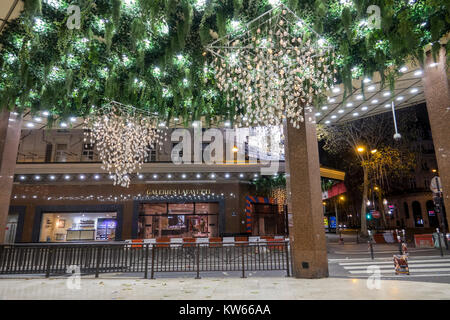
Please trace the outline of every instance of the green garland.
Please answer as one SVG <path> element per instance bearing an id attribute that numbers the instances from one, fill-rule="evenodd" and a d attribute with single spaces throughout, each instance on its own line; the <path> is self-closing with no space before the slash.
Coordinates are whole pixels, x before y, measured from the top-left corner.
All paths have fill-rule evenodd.
<path id="1" fill-rule="evenodd" d="M 204 50 L 204 46 L 218 36 L 226 34 L 232 20 L 247 22 L 271 8 L 269 0 L 34 0 L 25 0 L 25 9 L 21 16 L 9 25 L 0 37 L 0 66 L 2 73 L 0 80 L 0 108 L 16 109 L 21 112 L 29 108 L 34 113 L 44 110 L 52 111 L 50 117 L 88 116 L 94 106 L 102 106 L 106 101 L 116 100 L 157 114 L 165 121 L 175 117 L 184 118 L 185 124 L 203 117 L 212 122 L 230 118 L 230 111 L 216 87 L 213 71 L 208 68 L 211 58 Z M 434 0 L 398 1 L 389 0 L 285 0 L 286 4 L 334 45 L 336 49 L 339 81 L 345 83 L 346 93 L 350 91 L 352 78 L 370 76 L 377 71 L 393 86 L 397 73 L 395 66 L 401 66 L 411 57 L 423 63 L 423 47 L 431 42 L 434 56 L 440 48 L 439 39 L 450 30 L 450 1 Z M 370 29 L 361 24 L 367 17 L 366 9 L 373 3 L 381 8 L 381 29 Z M 67 8 L 71 3 L 81 7 L 81 29 L 67 29 Z"/>

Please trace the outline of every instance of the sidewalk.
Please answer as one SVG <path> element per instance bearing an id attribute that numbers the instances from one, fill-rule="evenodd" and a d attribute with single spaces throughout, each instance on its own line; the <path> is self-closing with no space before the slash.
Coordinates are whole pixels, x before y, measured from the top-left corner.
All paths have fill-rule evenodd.
<path id="1" fill-rule="evenodd" d="M 158 279 L 154 280 L 122 278 L 118 278 L 111 275 L 96 279 L 90 276 L 82 277 L 81 282 L 81 289 L 68 289 L 66 283 L 68 278 L 48 279 L 0 279 L 0 299 L 77 299 L 100 300 L 142 299 L 157 300 L 163 299 L 224 300 L 277 300 L 310 299 L 318 300 L 331 299 L 368 299 L 372 300 L 383 299 L 450 299 L 450 286 L 446 284 L 428 283 L 408 281 L 381 280 L 379 289 L 368 289 L 366 279 L 339 279 L 335 278 L 313 279 L 297 279 L 284 277 L 270 278 L 206 278 L 198 280 L 194 279 Z"/>

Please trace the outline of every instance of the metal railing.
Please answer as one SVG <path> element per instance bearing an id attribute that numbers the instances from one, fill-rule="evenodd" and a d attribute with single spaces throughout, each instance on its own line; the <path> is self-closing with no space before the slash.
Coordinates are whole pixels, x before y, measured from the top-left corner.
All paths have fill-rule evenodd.
<path id="1" fill-rule="evenodd" d="M 196 278 L 200 278 L 200 272 L 231 271 L 237 271 L 242 272 L 241 277 L 245 277 L 247 271 L 272 271 L 277 270 L 286 271 L 287 276 L 290 276 L 290 264 L 289 241 L 280 239 L 275 241 L 259 242 L 241 242 L 225 243 L 221 242 L 199 243 L 186 242 L 182 243 L 131 243 L 85 244 L 22 244 L 0 245 L 0 274 L 45 274 L 45 276 L 66 274 L 69 267 L 77 266 L 82 274 L 93 274 L 97 277 L 102 273 L 143 273 L 145 278 L 154 279 L 157 272 L 191 272 L 196 274 Z"/>

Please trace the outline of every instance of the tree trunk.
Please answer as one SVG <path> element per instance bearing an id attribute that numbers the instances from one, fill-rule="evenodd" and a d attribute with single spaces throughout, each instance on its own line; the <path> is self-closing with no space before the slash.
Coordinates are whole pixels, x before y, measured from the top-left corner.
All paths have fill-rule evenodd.
<path id="1" fill-rule="evenodd" d="M 361 235 L 363 236 L 367 236 L 368 234 L 367 230 L 366 213 L 366 206 L 368 190 L 368 171 L 364 166 L 363 169 L 364 177 L 363 188 L 363 192 L 361 208 Z"/>
<path id="2" fill-rule="evenodd" d="M 384 230 L 385 229 L 389 226 L 387 226 L 387 222 L 385 212 L 385 207 L 382 199 L 381 192 L 380 190 L 378 193 L 377 191 L 378 201 L 381 215 L 382 217 Z"/>

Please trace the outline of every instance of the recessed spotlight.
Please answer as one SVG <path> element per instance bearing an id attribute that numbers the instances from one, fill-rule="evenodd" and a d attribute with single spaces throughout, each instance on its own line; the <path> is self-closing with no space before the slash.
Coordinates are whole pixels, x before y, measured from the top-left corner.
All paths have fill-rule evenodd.
<path id="1" fill-rule="evenodd" d="M 430 67 L 435 67 L 439 64 L 435 62 L 428 65 Z"/>
<path id="2" fill-rule="evenodd" d="M 366 89 L 369 91 L 374 91 L 376 87 L 373 85 L 371 86 L 370 86 Z"/>
<path id="3" fill-rule="evenodd" d="M 390 92 L 388 91 L 387 91 L 383 93 L 384 98 L 385 97 L 390 96 Z"/>
<path id="4" fill-rule="evenodd" d="M 414 76 L 420 76 L 424 73 L 423 72 L 422 70 L 418 70 L 414 72 Z"/>
<path id="5" fill-rule="evenodd" d="M 367 83 L 371 82 L 371 79 L 370 78 L 366 78 L 362 81 L 365 83 Z"/>
<path id="6" fill-rule="evenodd" d="M 385 104 L 384 108 L 385 107 L 386 108 L 390 108 L 392 106 L 389 104 Z"/>
<path id="7" fill-rule="evenodd" d="M 359 95 L 355 98 L 358 100 L 362 100 L 363 99 L 363 95 Z"/>
<path id="8" fill-rule="evenodd" d="M 328 106 L 322 106 L 321 110 L 322 109 L 323 110 L 327 110 L 328 108 Z"/>
<path id="9" fill-rule="evenodd" d="M 225 176 L 225 178 L 228 178 L 226 179 L 230 178 L 230 174 L 228 173 L 226 173 Z"/>
<path id="10" fill-rule="evenodd" d="M 376 99 L 375 99 L 370 102 L 373 104 L 377 104 L 379 101 Z"/>
<path id="11" fill-rule="evenodd" d="M 42 114 L 44 116 L 49 116 L 49 112 L 47 111 L 43 111 Z"/>
<path id="12" fill-rule="evenodd" d="M 333 93 L 337 93 L 340 92 L 340 88 L 338 87 L 333 87 L 332 90 Z"/>
<path id="13" fill-rule="evenodd" d="M 316 112 L 315 115 L 317 117 L 321 115 L 321 113 L 320 112 Z"/>
<path id="14" fill-rule="evenodd" d="M 333 103 L 337 100 L 334 98 L 330 98 L 327 100 L 331 103 Z"/>
<path id="15" fill-rule="evenodd" d="M 334 119 L 338 117 L 336 115 L 332 115 L 331 118 Z"/>
<path id="16" fill-rule="evenodd" d="M 77 118 L 76 120 L 76 117 L 70 117 L 70 121 L 72 122 L 76 122 Z"/>
<path id="17" fill-rule="evenodd" d="M 29 122 L 25 125 L 29 128 L 33 128 L 34 126 L 34 124 L 30 122 Z"/>
<path id="18" fill-rule="evenodd" d="M 361 110 L 365 111 L 369 108 L 367 106 L 363 106 L 361 109 Z"/>
<path id="19" fill-rule="evenodd" d="M 213 172 L 210 176 L 211 178 L 215 178 L 216 176 Z"/>
<path id="20" fill-rule="evenodd" d="M 254 176 L 256 179 L 258 176 L 258 174 L 255 173 Z"/>
<path id="21" fill-rule="evenodd" d="M 169 173 L 167 176 L 168 179 L 171 179 L 172 177 L 171 173 L 170 175 Z"/>
<path id="22" fill-rule="evenodd" d="M 67 123 L 65 122 L 61 122 L 60 125 L 60 127 L 65 128 L 67 127 Z"/>
<path id="23" fill-rule="evenodd" d="M 230 127 L 231 126 L 231 122 L 229 121 L 225 121 L 224 126 L 226 127 Z"/>
<path id="24" fill-rule="evenodd" d="M 34 119 L 33 120 L 37 122 L 43 121 L 42 120 L 42 118 L 40 117 L 34 117 Z"/>
<path id="25" fill-rule="evenodd" d="M 95 174 L 94 177 L 95 180 L 99 180 L 100 179 L 100 175 L 99 174 Z"/>
<path id="26" fill-rule="evenodd" d="M 114 175 L 109 175 L 109 179 L 113 180 L 114 179 Z"/>
<path id="27" fill-rule="evenodd" d="M 143 174 L 139 174 L 138 177 L 139 179 L 143 179 L 144 177 L 144 175 Z"/>
<path id="28" fill-rule="evenodd" d="M 65 175 L 64 178 L 66 180 L 68 180 L 72 177 L 69 175 Z"/>
<path id="29" fill-rule="evenodd" d="M 182 174 L 181 176 L 184 180 L 187 176 L 186 174 Z"/>
<path id="30" fill-rule="evenodd" d="M 353 103 L 348 103 L 347 102 L 346 107 L 352 107 L 353 105 Z"/>
<path id="31" fill-rule="evenodd" d="M 325 120 L 325 124 L 329 124 L 330 122 L 328 119 L 326 122 Z"/>
<path id="32" fill-rule="evenodd" d="M 413 94 L 418 92 L 419 90 L 416 88 L 412 88 L 410 91 L 410 93 L 414 93 Z"/>
<path id="33" fill-rule="evenodd" d="M 353 116 L 355 117 L 359 115 L 360 114 L 356 112 L 352 114 L 354 115 Z"/>
<path id="34" fill-rule="evenodd" d="M 26 176 L 23 176 L 23 175 L 18 178 L 22 181 L 26 180 Z"/>
<path id="35" fill-rule="evenodd" d="M 400 96 L 396 98 L 397 101 L 401 101 L 405 98 L 402 96 Z"/>
<path id="36" fill-rule="evenodd" d="M 57 178 L 53 175 L 51 175 L 50 174 L 49 179 L 53 181 L 54 180 Z"/>
<path id="37" fill-rule="evenodd" d="M 84 180 L 86 178 L 85 175 L 79 175 L 79 179 L 82 180 Z"/>
<path id="38" fill-rule="evenodd" d="M 344 113 L 344 110 L 340 109 L 339 111 L 338 109 L 338 113 Z"/>
<path id="39" fill-rule="evenodd" d="M 240 178 L 244 178 L 244 174 L 242 173 L 240 173 L 239 176 Z"/>
<path id="40" fill-rule="evenodd" d="M 40 180 L 41 178 L 41 176 L 39 175 L 35 175 L 34 178 L 36 180 Z"/>
<path id="41" fill-rule="evenodd" d="M 398 70 L 403 73 L 407 71 L 409 69 L 405 66 L 402 67 Z"/>
<path id="42" fill-rule="evenodd" d="M 196 174 L 196 178 L 198 179 L 202 177 L 201 176 L 200 174 Z"/>
<path id="43" fill-rule="evenodd" d="M 157 174 L 153 174 L 153 178 L 156 179 L 158 178 L 158 175 Z"/>

